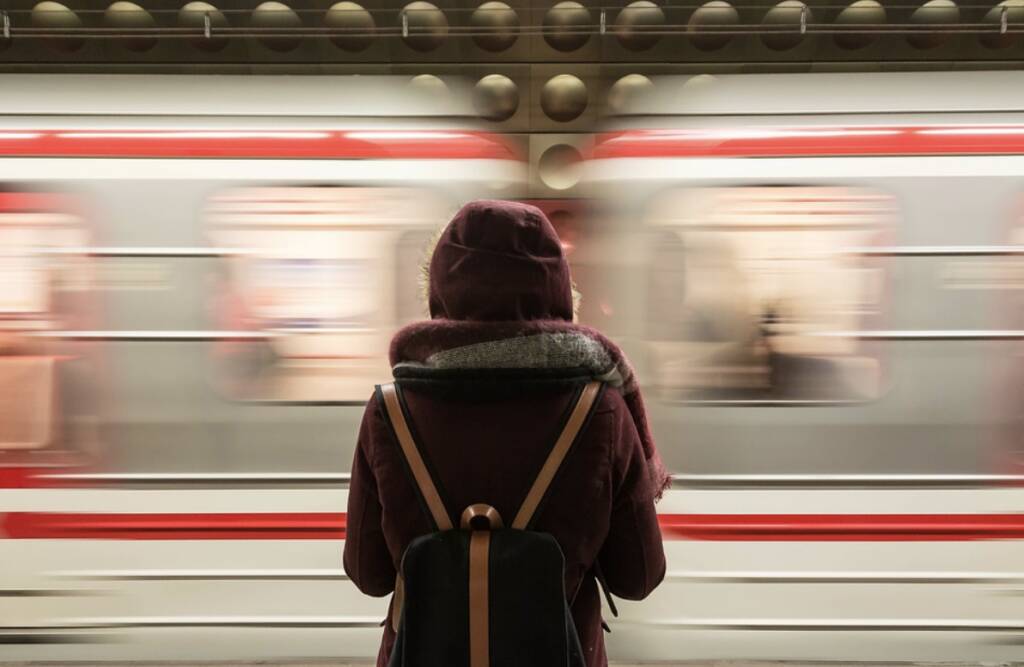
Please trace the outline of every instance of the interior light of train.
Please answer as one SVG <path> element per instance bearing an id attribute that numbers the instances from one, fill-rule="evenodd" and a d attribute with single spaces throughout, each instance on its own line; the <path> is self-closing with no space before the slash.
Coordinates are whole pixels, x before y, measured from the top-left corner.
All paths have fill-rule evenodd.
<path id="1" fill-rule="evenodd" d="M 186 132 L 174 131 L 149 132 L 143 131 L 107 132 L 101 131 L 97 132 L 59 132 L 53 135 L 60 138 L 83 139 L 114 139 L 118 138 L 137 139 L 164 139 L 168 140 L 189 139 L 245 139 L 249 138 L 262 139 L 327 139 L 333 135 L 329 132 L 277 131 L 257 131 L 253 132 L 193 131 Z"/>

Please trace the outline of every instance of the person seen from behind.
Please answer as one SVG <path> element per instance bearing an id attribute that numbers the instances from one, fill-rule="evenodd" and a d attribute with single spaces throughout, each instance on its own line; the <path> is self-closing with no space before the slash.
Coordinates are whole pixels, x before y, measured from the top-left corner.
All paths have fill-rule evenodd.
<path id="1" fill-rule="evenodd" d="M 518 576 L 501 558 L 530 551 L 509 530 L 526 513 L 530 531 L 552 537 L 565 561 L 557 579 L 559 600 L 572 620 L 557 631 L 570 635 L 568 652 L 544 664 L 607 666 L 600 589 L 627 600 L 643 600 L 664 579 L 666 563 L 654 504 L 670 482 L 654 444 L 634 371 L 618 347 L 597 331 L 574 323 L 574 295 L 568 264 L 553 226 L 538 208 L 518 203 L 479 200 L 463 207 L 440 234 L 426 272 L 430 319 L 400 329 L 390 344 L 390 361 L 397 389 L 382 388 L 367 404 L 358 438 L 349 491 L 344 567 L 354 584 L 368 596 L 394 594 L 377 660 L 377 667 L 447 663 L 446 667 L 525 664 L 533 641 L 504 642 L 509 629 L 532 620 L 513 616 L 516 603 L 498 604 L 502 595 L 529 596 L 533 591 L 512 590 L 504 578 Z M 410 569 L 420 562 L 436 562 L 420 554 L 441 539 L 456 560 L 454 576 L 446 564 L 427 571 L 429 582 L 416 583 Z M 453 595 L 465 595 L 470 607 L 419 620 L 416 610 Z M 425 643 L 441 641 L 457 658 L 429 658 Z M 486 525 L 493 529 L 487 542 L 478 530 L 456 533 L 461 527 Z M 471 517 L 483 506 L 489 517 L 482 523 Z M 530 513 L 523 511 L 530 497 L 538 501 Z M 480 543 L 485 548 L 483 561 L 476 560 Z M 534 567 L 525 555 L 521 571 Z M 542 482 L 548 465 L 556 472 Z"/>

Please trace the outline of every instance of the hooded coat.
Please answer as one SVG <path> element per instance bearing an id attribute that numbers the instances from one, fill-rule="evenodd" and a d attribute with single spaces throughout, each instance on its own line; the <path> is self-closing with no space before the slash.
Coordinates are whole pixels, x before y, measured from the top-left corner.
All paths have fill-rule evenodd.
<path id="1" fill-rule="evenodd" d="M 395 336 L 391 348 L 392 369 L 405 397 L 416 438 L 437 479 L 440 494 L 456 525 L 463 509 L 473 503 L 489 503 L 504 517 L 513 517 L 553 443 L 578 384 L 596 376 L 608 386 L 565 462 L 536 518 L 535 529 L 555 536 L 566 558 L 565 587 L 588 667 L 607 666 L 600 596 L 594 572 L 602 573 L 611 594 L 634 601 L 645 597 L 664 579 L 665 559 L 654 503 L 669 479 L 656 453 L 632 370 L 616 346 L 595 331 L 572 324 L 573 298 L 570 272 L 555 230 L 539 209 L 522 204 L 482 201 L 466 205 L 443 231 L 433 252 L 428 275 L 430 321 L 410 325 Z M 392 594 L 402 554 L 413 539 L 433 531 L 378 404 L 372 397 L 363 416 L 352 470 L 344 560 L 345 571 L 361 591 L 374 597 Z M 377 665 L 386 667 L 396 635 L 390 623 L 386 623 Z"/>

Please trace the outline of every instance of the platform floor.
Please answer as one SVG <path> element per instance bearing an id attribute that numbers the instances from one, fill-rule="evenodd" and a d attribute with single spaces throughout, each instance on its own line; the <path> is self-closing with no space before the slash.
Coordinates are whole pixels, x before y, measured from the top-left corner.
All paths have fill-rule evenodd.
<path id="1" fill-rule="evenodd" d="M 790 662 L 768 661 L 693 661 L 681 662 L 611 663 L 610 667 L 1024 667 L 1024 662 L 990 663 L 953 663 L 861 662 Z M 0 661 L 0 667 L 180 667 L 374 667 L 374 663 L 366 662 L 325 661 L 311 662 L 307 661 L 285 662 L 276 661 L 256 662 L 123 662 L 89 663 L 77 662 L 69 663 L 47 662 L 37 662 L 33 663 Z"/>

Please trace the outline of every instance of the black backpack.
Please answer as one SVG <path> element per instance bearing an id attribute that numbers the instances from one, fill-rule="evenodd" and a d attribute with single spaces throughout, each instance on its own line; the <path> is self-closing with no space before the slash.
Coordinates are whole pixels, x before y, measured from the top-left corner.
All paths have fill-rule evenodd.
<path id="1" fill-rule="evenodd" d="M 429 468 L 411 432 L 402 396 L 395 383 L 377 387 L 378 396 L 411 476 L 437 531 L 414 539 L 404 552 L 398 577 L 391 622 L 398 633 L 388 667 L 583 667 L 585 663 L 564 587 L 564 555 L 552 535 L 531 530 L 534 517 L 562 463 L 589 418 L 603 385 L 592 381 L 579 389 L 557 440 L 508 529 L 496 510 L 485 504 L 470 505 L 461 515 L 461 526 L 455 527 L 442 501 Z"/>

